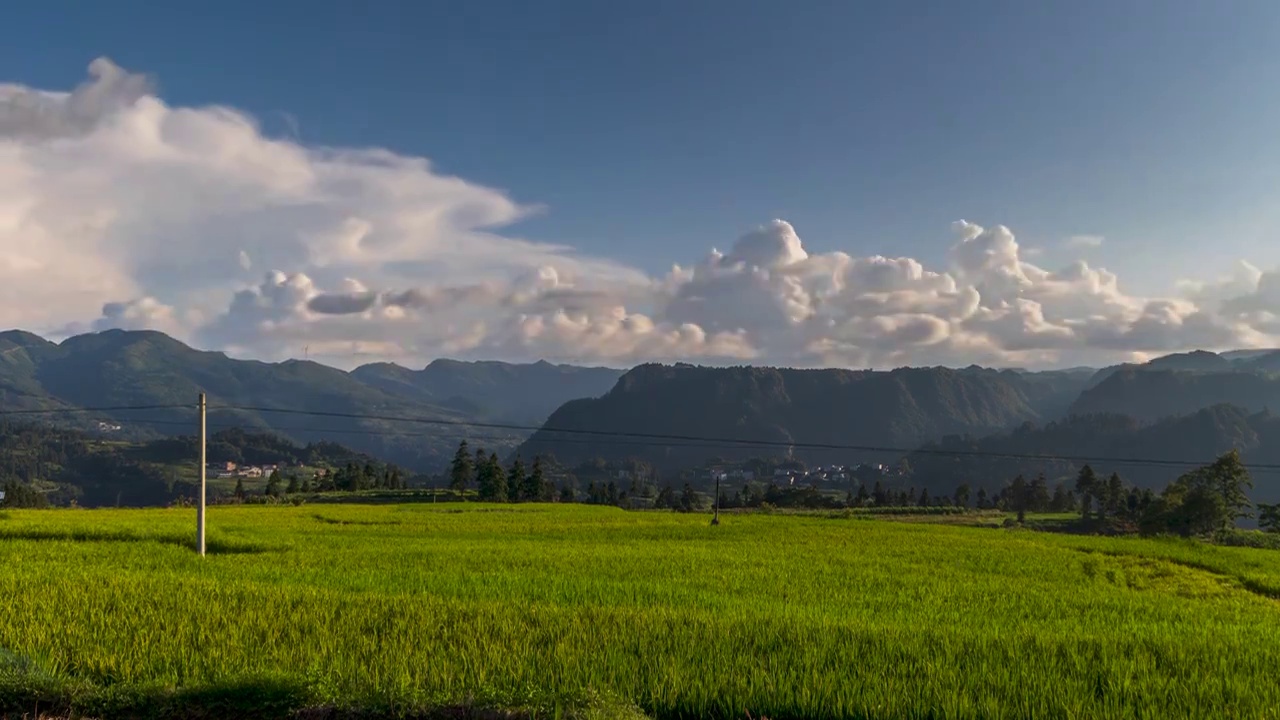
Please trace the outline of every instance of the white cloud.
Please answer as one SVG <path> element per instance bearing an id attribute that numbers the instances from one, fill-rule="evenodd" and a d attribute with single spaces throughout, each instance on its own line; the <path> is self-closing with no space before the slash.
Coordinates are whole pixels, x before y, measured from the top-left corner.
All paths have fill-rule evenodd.
<path id="1" fill-rule="evenodd" d="M 617 366 L 651 359 L 853 365 L 1104 362 L 1183 348 L 1280 345 L 1280 275 L 1243 264 L 1230 276 L 1209 282 L 1182 282 L 1168 298 L 1128 296 L 1115 274 L 1080 260 L 1053 271 L 1031 263 L 1010 228 L 957 221 L 948 262 L 932 269 L 911 258 L 808 252 L 793 225 L 777 219 L 745 234 L 728 248 L 658 277 L 559 245 L 522 240 L 503 230 L 540 208 L 515 201 L 503 192 L 437 173 L 428 160 L 369 148 L 319 148 L 265 135 L 251 117 L 224 107 L 171 107 L 159 98 L 147 78 L 95 60 L 87 82 L 68 93 L 0 84 L 0 324 L 36 330 L 154 327 L 205 347 L 271 360 L 304 353 L 344 365 L 379 357 L 417 365 L 440 355 L 609 362 Z M 1076 250 L 1102 246 L 1101 236 L 1074 236 L 1063 243 Z"/>

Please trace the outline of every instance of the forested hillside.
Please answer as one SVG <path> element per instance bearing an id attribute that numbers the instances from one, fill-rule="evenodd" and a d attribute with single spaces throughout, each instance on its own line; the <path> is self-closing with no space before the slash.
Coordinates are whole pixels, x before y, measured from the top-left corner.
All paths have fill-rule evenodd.
<path id="1" fill-rule="evenodd" d="M 572 401 L 562 406 L 520 450 L 523 455 L 549 454 L 572 463 L 598 456 L 608 459 L 637 457 L 662 467 L 676 467 L 711 457 L 742 458 L 761 455 L 760 440 L 771 444 L 769 453 L 786 454 L 789 443 L 850 444 L 884 447 L 908 447 L 951 433 L 985 434 L 1003 430 L 1059 411 L 1088 377 L 1082 373 L 1053 376 L 981 369 L 905 368 L 889 372 L 738 367 L 719 368 L 654 365 L 639 366 L 623 376 L 609 393 L 598 399 Z M 813 461 L 847 458 L 847 452 L 795 447 L 794 455 Z M 717 439 L 715 444 L 645 439 L 644 433 Z M 621 433 L 617 438 L 558 432 L 563 430 Z"/>
<path id="2" fill-rule="evenodd" d="M 136 443 L 100 440 L 80 431 L 33 425 L 0 424 L 0 487 L 17 485 L 40 493 L 45 501 L 61 505 L 75 503 L 84 506 L 152 506 L 195 497 L 198 477 L 198 442 L 195 436 L 171 437 Z M 310 480 L 318 471 L 332 482 L 333 475 L 349 467 L 358 468 L 362 474 L 381 477 L 394 471 L 397 477 L 405 477 L 400 471 L 368 456 L 333 443 L 323 442 L 299 446 L 272 435 L 248 433 L 236 429 L 212 434 L 207 442 L 207 454 L 210 464 L 268 466 L 280 474 L 281 482 L 291 479 Z M 213 498 L 228 494 L 235 479 L 228 479 L 210 492 Z M 259 476 L 254 485 L 261 485 L 267 478 Z"/>
<path id="3" fill-rule="evenodd" d="M 1028 424 L 1009 432 L 980 438 L 952 436 L 927 444 L 907 457 L 912 471 L 911 482 L 930 491 L 947 492 L 961 483 L 994 491 L 1019 474 L 1030 478 L 1042 473 L 1051 481 L 1073 478 L 1083 462 L 1053 458 L 1070 457 L 1089 458 L 1088 463 L 1103 477 L 1115 472 L 1139 487 L 1160 489 L 1183 473 L 1236 447 L 1246 463 L 1280 464 L 1280 418 L 1267 412 L 1252 412 L 1236 406 L 1219 405 L 1153 423 L 1117 414 L 1078 416 L 1040 426 Z M 1280 474 L 1255 470 L 1255 498 L 1268 503 L 1280 499 Z"/>

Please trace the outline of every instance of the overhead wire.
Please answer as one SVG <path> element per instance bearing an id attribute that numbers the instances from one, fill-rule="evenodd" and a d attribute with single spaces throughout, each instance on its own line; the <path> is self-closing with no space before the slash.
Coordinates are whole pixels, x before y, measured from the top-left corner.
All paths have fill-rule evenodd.
<path id="1" fill-rule="evenodd" d="M 754 448 L 799 449 L 909 455 L 991 458 L 1032 461 L 1151 466 L 1156 467 L 1193 467 L 1206 464 L 1206 460 L 1006 452 L 979 449 L 918 447 L 914 448 L 843 443 L 772 440 L 760 438 L 734 438 L 698 435 L 524 425 L 524 424 L 373 414 L 244 405 L 208 405 L 208 413 L 226 412 L 271 413 L 310 417 L 526 432 L 570 437 L 542 437 L 543 442 L 594 445 L 716 449 L 724 450 Z M 67 408 L 0 409 L 0 417 L 65 414 L 83 414 L 167 410 L 196 410 L 195 404 L 140 404 Z M 245 423 L 224 422 L 224 429 L 238 428 L 268 432 L 297 432 L 339 435 L 430 437 L 429 433 L 367 428 L 332 428 L 285 426 L 245 427 Z M 128 423 L 179 426 L 189 425 L 176 420 L 118 419 Z M 1245 463 L 1252 472 L 1280 472 L 1280 463 Z M 502 436 L 480 437 L 469 435 L 470 439 L 496 441 L 510 439 Z"/>

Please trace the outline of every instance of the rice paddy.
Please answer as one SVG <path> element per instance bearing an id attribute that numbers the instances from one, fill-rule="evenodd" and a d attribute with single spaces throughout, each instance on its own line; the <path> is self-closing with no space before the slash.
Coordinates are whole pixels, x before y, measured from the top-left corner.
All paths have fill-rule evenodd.
<path id="1" fill-rule="evenodd" d="M 211 507 L 208 557 L 191 551 L 195 512 L 189 509 L 13 511 L 0 514 L 0 713 L 58 712 L 99 717 L 286 716 L 302 708 L 344 708 L 388 715 L 427 714 L 440 708 L 509 709 L 539 716 L 846 718 L 1280 718 L 1280 552 L 1173 540 L 1080 537 L 1011 529 L 821 516 L 731 515 L 712 528 L 706 516 L 569 505 L 391 504 Z"/>

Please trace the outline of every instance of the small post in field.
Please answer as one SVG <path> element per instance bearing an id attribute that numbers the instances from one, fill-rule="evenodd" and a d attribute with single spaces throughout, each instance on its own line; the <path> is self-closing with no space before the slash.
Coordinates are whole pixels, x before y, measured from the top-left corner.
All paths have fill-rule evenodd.
<path id="1" fill-rule="evenodd" d="M 719 514 L 720 484 L 720 474 L 716 472 L 716 480 L 714 502 L 714 511 L 713 518 L 711 522 L 712 526 L 719 526 Z"/>
<path id="2" fill-rule="evenodd" d="M 199 490 L 197 520 L 197 549 L 200 556 L 204 557 L 206 552 L 205 531 L 206 497 L 206 470 L 207 466 L 206 449 L 206 412 L 207 406 L 205 393 L 201 392 L 198 400 L 199 418 Z"/>

